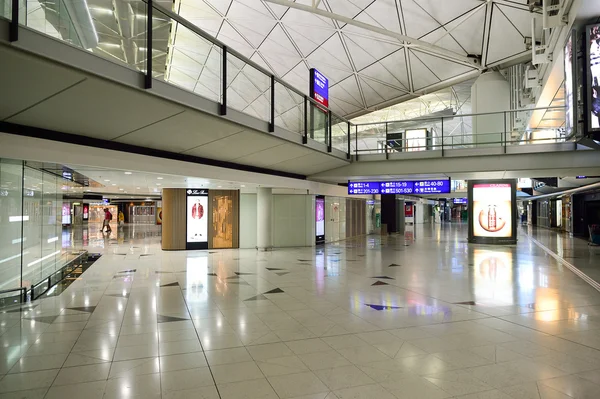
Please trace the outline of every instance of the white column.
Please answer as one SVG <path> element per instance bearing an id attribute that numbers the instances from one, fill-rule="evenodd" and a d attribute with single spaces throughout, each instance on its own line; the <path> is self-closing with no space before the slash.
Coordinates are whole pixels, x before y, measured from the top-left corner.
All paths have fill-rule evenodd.
<path id="1" fill-rule="evenodd" d="M 510 84 L 501 73 L 493 71 L 480 75 L 472 85 L 471 92 L 472 114 L 500 112 L 505 111 L 510 109 Z M 510 114 L 506 114 L 506 121 L 504 114 L 493 114 L 473 117 L 473 142 L 478 144 L 495 143 L 494 146 L 499 146 L 502 140 L 511 137 L 508 132 L 504 138 L 503 135 L 504 131 L 509 129 Z"/>
<path id="2" fill-rule="evenodd" d="M 272 249 L 272 189 L 270 188 L 259 187 L 257 190 L 257 249 L 264 251 L 268 251 Z"/>

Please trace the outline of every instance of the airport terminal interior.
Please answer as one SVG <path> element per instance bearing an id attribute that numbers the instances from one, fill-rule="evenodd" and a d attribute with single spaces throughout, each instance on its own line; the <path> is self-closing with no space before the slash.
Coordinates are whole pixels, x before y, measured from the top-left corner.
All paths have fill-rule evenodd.
<path id="1" fill-rule="evenodd" d="M 599 399 L 600 390 L 600 1 L 594 0 L 0 0 L 0 399 L 107 398 L 232 399 Z"/>

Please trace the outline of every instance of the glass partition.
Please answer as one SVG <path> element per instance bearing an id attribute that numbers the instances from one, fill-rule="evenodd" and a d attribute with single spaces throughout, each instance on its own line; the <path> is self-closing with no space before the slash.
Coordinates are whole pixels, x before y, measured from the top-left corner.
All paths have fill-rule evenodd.
<path id="1" fill-rule="evenodd" d="M 334 114 L 331 114 L 332 121 L 331 122 L 331 133 L 332 147 L 344 152 L 348 152 L 348 130 L 349 126 L 348 122 L 339 117 Z"/>
<path id="2" fill-rule="evenodd" d="M 234 109 L 255 117 L 264 121 L 269 122 L 271 117 L 270 95 L 271 83 L 271 77 L 267 75 L 241 59 L 229 53 L 227 55 L 227 106 Z"/>
<path id="3" fill-rule="evenodd" d="M 22 198 L 23 187 L 22 189 L 23 167 L 21 162 L 4 159 L 0 159 L 0 290 L 5 290 L 20 287 L 21 281 L 20 277 L 21 269 L 21 243 Z"/>
<path id="4" fill-rule="evenodd" d="M 187 27 L 155 9 L 153 13 L 153 35 L 152 39 L 153 55 L 153 77 L 167 82 L 216 102 L 222 102 L 222 49 Z"/>
<path id="5" fill-rule="evenodd" d="M 320 107 L 311 102 L 308 102 L 309 106 L 308 115 L 308 119 L 307 123 L 309 124 L 308 133 L 308 137 L 320 143 L 328 144 L 328 138 L 329 118 L 327 110 Z"/>
<path id="6" fill-rule="evenodd" d="M 289 131 L 303 135 L 304 133 L 304 120 L 305 116 L 304 107 L 304 96 L 300 95 L 291 89 L 286 87 L 277 81 L 275 84 L 275 124 Z"/>

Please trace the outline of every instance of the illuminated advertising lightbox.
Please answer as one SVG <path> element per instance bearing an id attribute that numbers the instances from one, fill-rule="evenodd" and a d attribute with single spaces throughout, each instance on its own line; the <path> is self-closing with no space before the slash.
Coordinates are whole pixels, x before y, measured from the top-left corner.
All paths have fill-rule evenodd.
<path id="1" fill-rule="evenodd" d="M 585 66 L 587 78 L 586 90 L 587 96 L 586 116 L 588 131 L 600 131 L 600 24 L 592 25 L 586 27 L 586 40 L 585 44 L 587 57 Z"/>
<path id="2" fill-rule="evenodd" d="M 565 98 L 565 129 L 568 136 L 576 130 L 577 122 L 576 91 L 577 93 L 576 84 L 575 66 L 576 40 L 576 31 L 572 30 L 566 42 L 564 49 L 564 76 Z"/>
<path id="3" fill-rule="evenodd" d="M 71 215 L 70 204 L 68 203 L 63 203 L 62 208 L 62 224 L 65 225 L 70 225 L 71 223 Z"/>
<path id="4" fill-rule="evenodd" d="M 84 221 L 88 221 L 89 219 L 89 204 L 83 204 L 82 207 L 82 220 Z"/>
<path id="5" fill-rule="evenodd" d="M 469 209 L 470 218 L 469 225 L 469 241 L 480 243 L 503 244 L 516 242 L 516 181 L 512 180 L 496 180 L 492 181 L 469 181 L 469 200 L 470 204 Z"/>
<path id="6" fill-rule="evenodd" d="M 315 221 L 316 225 L 315 226 L 316 244 L 323 244 L 325 241 L 325 196 L 316 196 L 315 205 Z"/>
<path id="7" fill-rule="evenodd" d="M 199 249 L 208 249 L 208 189 L 187 189 L 186 194 L 186 249 L 190 250 Z"/>
<path id="8" fill-rule="evenodd" d="M 359 182 L 349 181 L 348 188 L 348 195 L 390 194 L 430 194 L 451 193 L 451 187 L 450 180 L 446 179 L 444 180 L 431 180 L 409 181 L 366 182 Z"/>
<path id="9" fill-rule="evenodd" d="M 328 88 L 328 79 L 313 67 L 310 71 L 310 96 L 320 104 L 326 107 L 329 105 L 328 100 L 329 95 Z"/>

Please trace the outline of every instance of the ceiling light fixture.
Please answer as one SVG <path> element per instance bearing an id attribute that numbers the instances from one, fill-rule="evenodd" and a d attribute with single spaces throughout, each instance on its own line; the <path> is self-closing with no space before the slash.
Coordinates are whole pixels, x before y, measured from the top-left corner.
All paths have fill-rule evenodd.
<path id="1" fill-rule="evenodd" d="M 123 173 L 126 175 L 131 175 L 132 173 L 133 172 L 129 172 L 127 171 Z"/>
<path id="2" fill-rule="evenodd" d="M 163 180 L 163 177 L 157 177 L 158 180 Z"/>
<path id="3" fill-rule="evenodd" d="M 106 182 L 110 182 L 110 180 L 108 179 L 103 180 Z"/>

